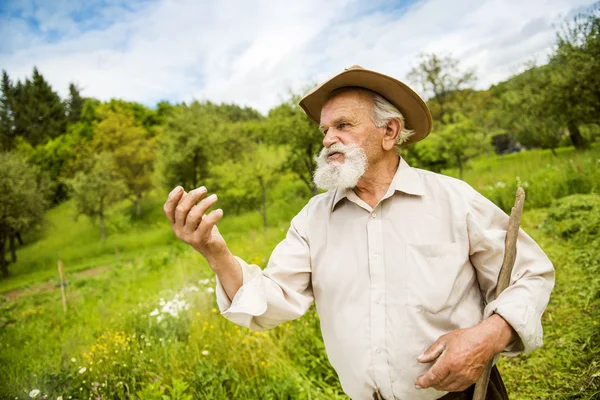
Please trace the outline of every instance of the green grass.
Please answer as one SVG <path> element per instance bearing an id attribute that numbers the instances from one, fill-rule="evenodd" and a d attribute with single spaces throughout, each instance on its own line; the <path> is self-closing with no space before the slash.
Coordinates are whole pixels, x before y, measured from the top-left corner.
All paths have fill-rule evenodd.
<path id="1" fill-rule="evenodd" d="M 59 289 L 26 291 L 14 301 L 0 296 L 0 398 L 29 398 L 28 392 L 36 388 L 53 399 L 60 395 L 80 399 L 95 398 L 100 392 L 105 399 L 143 398 L 276 399 L 344 399 L 337 377 L 327 360 L 314 307 L 303 317 L 260 335 L 238 327 L 215 313 L 214 275 L 201 256 L 176 238 L 162 212 L 164 194 L 154 192 L 145 200 L 142 219 L 134 219 L 131 206 L 125 202 L 110 210 L 108 243 L 101 244 L 98 226 L 83 218 L 73 222 L 71 204 L 65 203 L 49 212 L 47 229 L 24 238 L 28 242 L 38 240 L 18 250 L 19 263 L 11 266 L 12 278 L 0 282 L 0 292 L 24 286 L 33 288 L 46 280 L 56 284 L 56 259 L 63 259 L 68 275 L 68 312 L 63 314 Z M 556 286 L 543 319 L 544 347 L 519 358 L 502 358 L 499 367 L 513 399 L 592 399 L 600 389 L 600 246 L 597 237 L 597 209 L 587 205 L 596 203 L 599 196 L 566 198 L 551 208 L 539 208 L 531 182 L 522 224 L 553 260 L 557 274 Z M 580 166 L 582 179 L 561 193 L 597 191 L 594 183 L 585 181 L 596 176 L 597 148 L 580 154 L 564 149 L 556 157 L 544 152 L 529 152 L 500 158 L 475 160 L 464 178 L 478 190 L 499 181 L 514 182 L 517 175 L 529 182 L 535 174 L 547 175 L 555 187 L 564 187 Z M 305 203 L 304 188 L 288 177 L 273 192 L 269 229 L 263 229 L 261 216 L 255 212 L 225 216 L 219 226 L 234 253 L 264 267 L 273 248 L 285 236 L 291 218 Z M 161 322 L 151 313 L 160 306 L 160 299 L 173 300 L 178 293 L 189 306 L 174 317 L 166 314 Z M 74 272 L 98 265 L 111 265 L 95 275 L 79 275 Z M 115 257 L 114 242 L 120 251 L 120 261 Z M 513 188 L 504 195 L 512 202 Z M 195 285 L 198 291 L 183 290 Z"/>
<path id="2" fill-rule="evenodd" d="M 550 206 L 553 200 L 572 194 L 581 193 L 600 193 L 600 146 L 596 145 L 589 150 L 580 153 L 571 148 L 559 148 L 554 156 L 550 150 L 533 150 L 501 156 L 481 157 L 470 162 L 469 168 L 464 171 L 463 179 L 506 211 L 509 211 L 514 203 L 514 195 L 517 186 L 523 186 L 527 194 L 526 208 L 530 209 Z M 458 170 L 447 170 L 442 173 L 452 176 L 458 177 Z"/>
<path id="3" fill-rule="evenodd" d="M 540 229 L 548 219 L 548 209 L 542 209 L 524 213 L 522 223 L 523 227 L 538 243 L 552 260 L 556 270 L 556 284 L 542 321 L 544 329 L 544 343 L 543 347 L 529 354 L 514 358 L 501 358 L 498 365 L 511 397 L 517 399 L 567 399 L 571 398 L 592 399 L 600 393 L 600 282 L 600 241 L 591 236 L 576 242 L 566 240 L 553 233 L 544 233 Z M 600 205 L 600 196 L 595 196 L 595 201 Z"/>

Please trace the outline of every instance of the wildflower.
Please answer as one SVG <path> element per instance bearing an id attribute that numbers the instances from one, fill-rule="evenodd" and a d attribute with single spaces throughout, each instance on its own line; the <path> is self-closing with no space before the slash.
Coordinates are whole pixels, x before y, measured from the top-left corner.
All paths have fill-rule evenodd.
<path id="1" fill-rule="evenodd" d="M 58 396 L 56 400 L 63 400 L 63 397 L 62 396 Z"/>
<path id="2" fill-rule="evenodd" d="M 208 350 L 204 350 L 200 353 L 205 356 L 209 354 L 209 351 Z"/>
<path id="3" fill-rule="evenodd" d="M 29 397 L 31 398 L 35 398 L 40 394 L 40 390 L 36 389 L 34 389 L 29 392 Z"/>
<path id="4" fill-rule="evenodd" d="M 217 310 L 216 308 L 212 308 L 211 310 L 214 314 L 215 312 L 216 314 Z"/>
<path id="5" fill-rule="evenodd" d="M 71 358 L 71 362 L 76 362 L 76 359 L 75 358 Z"/>
<path id="6" fill-rule="evenodd" d="M 213 289 L 215 288 L 209 287 L 205 289 L 207 290 L 206 291 L 209 293 L 214 293 L 215 290 Z"/>
<path id="7" fill-rule="evenodd" d="M 86 367 L 82 367 L 79 371 L 78 370 L 79 374 L 81 374 L 85 373 L 87 369 Z"/>
<path id="8" fill-rule="evenodd" d="M 159 314 L 159 310 L 158 309 L 154 309 L 150 314 L 150 316 L 155 316 Z"/>
<path id="9" fill-rule="evenodd" d="M 196 316 L 200 316 L 200 312 L 196 312 Z"/>

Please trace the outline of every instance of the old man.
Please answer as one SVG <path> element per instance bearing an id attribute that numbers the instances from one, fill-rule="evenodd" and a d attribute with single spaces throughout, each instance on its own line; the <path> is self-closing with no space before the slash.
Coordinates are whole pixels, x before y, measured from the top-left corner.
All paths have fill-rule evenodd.
<path id="1" fill-rule="evenodd" d="M 317 159 L 314 182 L 327 192 L 314 196 L 294 218 L 284 240 L 275 248 L 264 271 L 231 253 L 216 226 L 224 211 L 218 209 L 205 213 L 218 200 L 216 195 L 206 197 L 207 189 L 202 186 L 187 193 L 179 186 L 169 194 L 164 210 L 177 236 L 204 255 L 216 275 L 216 296 L 222 315 L 234 323 L 255 330 L 266 330 L 303 315 L 314 301 L 319 315 L 326 352 L 346 394 L 354 399 L 466 399 L 471 397 L 475 380 L 482 374 L 485 364 L 499 354 L 513 355 L 530 352 L 542 345 L 541 319 L 554 284 L 554 268 L 542 249 L 521 229 L 517 241 L 518 252 L 509 287 L 496 299 L 495 288 L 503 257 L 508 215 L 463 181 L 411 167 L 398 153 L 399 145 L 423 140 L 432 130 L 430 111 L 420 97 L 405 84 L 389 76 L 355 66 L 341 72 L 307 94 L 299 104 L 323 132 L 323 148 Z M 494 366 L 488 389 L 488 399 L 508 399 L 500 374 Z"/>

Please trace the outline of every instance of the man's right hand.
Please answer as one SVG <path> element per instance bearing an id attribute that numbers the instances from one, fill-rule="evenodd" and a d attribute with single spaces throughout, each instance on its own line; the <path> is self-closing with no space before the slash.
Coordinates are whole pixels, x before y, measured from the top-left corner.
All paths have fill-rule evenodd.
<path id="1" fill-rule="evenodd" d="M 180 185 L 169 194 L 164 206 L 164 211 L 171 224 L 176 236 L 191 246 L 205 257 L 211 266 L 218 263 L 212 262 L 228 256 L 229 250 L 216 225 L 223 215 L 223 211 L 219 208 L 205 215 L 206 211 L 217 202 L 216 194 L 203 198 L 207 193 L 207 189 L 203 186 L 186 193 Z M 201 199 L 200 203 L 196 204 Z"/>

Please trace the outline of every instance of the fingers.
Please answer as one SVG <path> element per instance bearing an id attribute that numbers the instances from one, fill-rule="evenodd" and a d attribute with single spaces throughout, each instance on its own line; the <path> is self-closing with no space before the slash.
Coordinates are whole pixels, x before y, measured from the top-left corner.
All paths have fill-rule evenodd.
<path id="1" fill-rule="evenodd" d="M 416 387 L 419 388 L 427 388 L 431 387 L 438 388 L 446 377 L 450 374 L 450 370 L 443 361 L 442 359 L 439 359 L 429 370 L 425 375 L 420 376 L 417 378 Z"/>
<path id="2" fill-rule="evenodd" d="M 438 340 L 432 345 L 422 354 L 418 358 L 417 356 L 417 361 L 424 363 L 428 363 L 432 362 L 438 358 L 442 354 L 446 347 L 445 343 Z"/>
<path id="3" fill-rule="evenodd" d="M 186 194 L 181 198 L 176 206 L 175 211 L 175 222 L 174 222 L 176 229 L 180 230 L 184 227 L 188 213 L 193 206 L 206 194 L 207 190 L 204 186 L 195 189 Z"/>
<path id="4" fill-rule="evenodd" d="M 175 220 L 175 209 L 181 197 L 182 193 L 186 193 L 181 186 L 178 186 L 170 192 L 166 201 L 163 208 L 165 214 L 171 223 L 174 224 Z"/>
<path id="5" fill-rule="evenodd" d="M 212 211 L 203 217 L 201 223 L 197 230 L 198 234 L 203 242 L 207 242 L 210 238 L 213 229 L 218 221 L 222 218 L 223 214 L 223 209 L 217 209 Z"/>
<path id="6" fill-rule="evenodd" d="M 218 198 L 216 194 L 212 194 L 212 195 L 204 199 L 197 205 L 193 206 L 186 219 L 185 224 L 184 231 L 190 233 L 194 232 L 198 227 L 203 219 L 206 218 L 206 214 L 207 210 L 215 204 Z"/>

